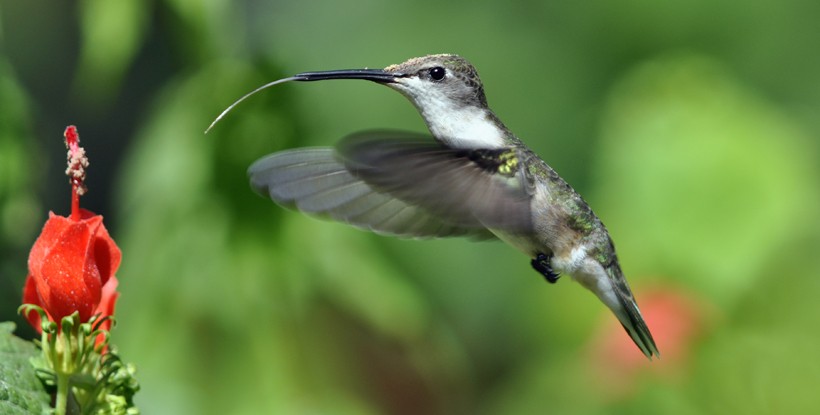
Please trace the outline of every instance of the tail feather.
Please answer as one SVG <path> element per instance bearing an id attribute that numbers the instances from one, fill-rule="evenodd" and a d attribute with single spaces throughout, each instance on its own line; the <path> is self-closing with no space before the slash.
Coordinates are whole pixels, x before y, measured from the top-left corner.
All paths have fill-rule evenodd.
<path id="1" fill-rule="evenodd" d="M 634 312 L 626 312 L 629 323 L 625 323 L 621 322 L 628 335 L 632 338 L 633 342 L 640 348 L 644 355 L 651 359 L 654 356 L 660 359 L 660 353 L 649 330 L 636 307 L 635 308 Z"/>
<path id="2" fill-rule="evenodd" d="M 620 269 L 619 265 L 615 262 L 606 268 L 613 290 L 620 304 L 620 310 L 616 310 L 614 307 L 610 306 L 613 310 L 627 333 L 644 354 L 650 359 L 654 356 L 660 359 L 660 354 L 651 333 L 644 320 L 629 286 Z"/>

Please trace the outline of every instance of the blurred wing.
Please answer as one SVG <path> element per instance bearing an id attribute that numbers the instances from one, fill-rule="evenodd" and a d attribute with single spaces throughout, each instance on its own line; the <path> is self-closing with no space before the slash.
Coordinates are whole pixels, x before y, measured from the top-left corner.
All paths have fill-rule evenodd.
<path id="1" fill-rule="evenodd" d="M 306 213 L 321 215 L 378 233 L 409 237 L 432 237 L 469 236 L 479 239 L 493 238 L 493 234 L 477 223 L 472 226 L 447 222 L 417 206 L 413 206 L 390 195 L 378 192 L 362 180 L 352 175 L 342 163 L 338 161 L 333 148 L 307 148 L 279 152 L 265 157 L 255 162 L 248 170 L 252 187 L 258 192 L 269 196 L 278 204 L 295 208 Z"/>
<path id="2" fill-rule="evenodd" d="M 342 140 L 337 149 L 341 161 L 353 175 L 366 183 L 378 192 L 388 194 L 407 203 L 421 208 L 448 222 L 471 227 L 483 227 L 517 233 L 526 233 L 532 230 L 531 199 L 532 180 L 520 160 L 522 155 L 517 148 L 489 149 L 453 149 L 433 140 L 406 133 L 386 131 L 376 131 L 355 134 Z"/>

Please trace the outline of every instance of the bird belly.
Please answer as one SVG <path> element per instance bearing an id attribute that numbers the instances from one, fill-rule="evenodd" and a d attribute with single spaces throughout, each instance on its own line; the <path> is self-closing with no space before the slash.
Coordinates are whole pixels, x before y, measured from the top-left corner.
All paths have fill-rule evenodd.
<path id="1" fill-rule="evenodd" d="M 495 229 L 491 229 L 489 230 L 501 240 L 522 252 L 529 257 L 534 257 L 539 253 L 543 253 L 548 255 L 552 253 L 550 249 L 541 248 L 535 239 L 530 235 L 517 234 Z"/>

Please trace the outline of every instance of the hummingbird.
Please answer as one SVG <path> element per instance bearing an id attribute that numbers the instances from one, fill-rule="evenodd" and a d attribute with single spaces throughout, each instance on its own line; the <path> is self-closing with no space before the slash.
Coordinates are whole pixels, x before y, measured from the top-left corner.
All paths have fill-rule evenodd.
<path id="1" fill-rule="evenodd" d="M 334 147 L 300 148 L 278 152 L 259 159 L 248 168 L 251 188 L 279 204 L 309 214 L 327 217 L 376 233 L 411 238 L 431 238 L 463 236 L 479 239 L 500 239 L 527 255 L 533 268 L 550 283 L 555 283 L 562 273 L 569 276 L 593 293 L 612 311 L 636 345 L 649 359 L 660 355 L 619 264 L 614 245 L 605 226 L 579 194 L 546 163 L 509 130 L 488 106 L 483 85 L 474 66 L 457 54 L 438 54 L 415 58 L 381 69 L 360 69 L 305 72 L 264 85 L 241 98 L 225 110 L 211 125 L 209 129 L 237 104 L 257 91 L 282 82 L 346 79 L 366 80 L 393 88 L 411 101 L 424 120 L 432 136 L 391 130 L 378 130 L 355 133 L 344 138 Z"/>

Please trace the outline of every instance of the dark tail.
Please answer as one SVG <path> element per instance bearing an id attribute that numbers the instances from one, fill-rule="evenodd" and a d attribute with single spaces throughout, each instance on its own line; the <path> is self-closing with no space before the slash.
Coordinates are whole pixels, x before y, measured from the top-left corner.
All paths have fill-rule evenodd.
<path id="1" fill-rule="evenodd" d="M 606 269 L 614 291 L 621 306 L 621 310 L 612 309 L 628 334 L 645 355 L 650 359 L 654 356 L 659 358 L 660 354 L 650 331 L 643 318 L 629 286 L 621 271 L 617 262 L 614 262 Z"/>

